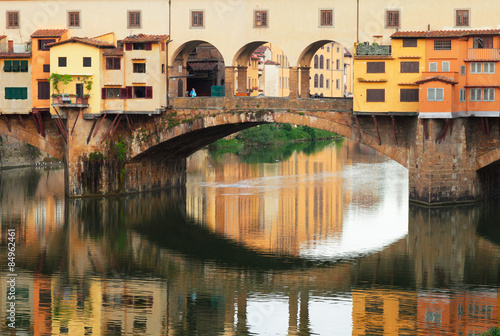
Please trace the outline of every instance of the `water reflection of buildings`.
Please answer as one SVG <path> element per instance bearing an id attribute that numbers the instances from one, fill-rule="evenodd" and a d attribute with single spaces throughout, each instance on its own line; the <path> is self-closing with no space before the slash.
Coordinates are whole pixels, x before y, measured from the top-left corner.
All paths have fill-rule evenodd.
<path id="1" fill-rule="evenodd" d="M 203 175 L 208 176 L 204 186 L 194 186 L 188 189 L 187 206 L 188 214 L 214 231 L 227 236 L 248 246 L 262 251 L 283 254 L 298 255 L 301 244 L 317 238 L 338 235 L 342 229 L 342 180 L 339 175 L 342 167 L 341 156 L 334 147 L 310 155 L 295 152 L 289 160 L 278 165 L 265 163 L 242 165 L 234 155 L 227 157 L 224 165 L 220 166 L 210 160 L 206 152 L 200 152 L 190 159 L 191 169 L 208 170 Z"/>

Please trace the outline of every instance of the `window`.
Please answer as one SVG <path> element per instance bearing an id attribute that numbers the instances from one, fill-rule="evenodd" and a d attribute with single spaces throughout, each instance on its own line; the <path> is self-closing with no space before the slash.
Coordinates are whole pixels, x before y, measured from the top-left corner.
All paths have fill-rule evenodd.
<path id="1" fill-rule="evenodd" d="M 429 65 L 429 72 L 436 72 L 438 71 L 437 62 L 430 62 Z"/>
<path id="2" fill-rule="evenodd" d="M 475 89 L 470 89 L 470 101 L 481 101 L 481 97 L 482 91 L 480 88 L 473 88 Z"/>
<path id="3" fill-rule="evenodd" d="M 22 61 L 16 60 L 5 60 L 3 70 L 4 68 L 4 72 L 28 72 L 28 61 L 26 60 L 20 60 Z"/>
<path id="4" fill-rule="evenodd" d="M 141 12 L 139 11 L 128 11 L 128 28 L 141 28 Z"/>
<path id="5" fill-rule="evenodd" d="M 20 63 L 20 72 L 28 72 L 28 61 L 26 60 L 21 60 Z"/>
<path id="6" fill-rule="evenodd" d="M 442 64 L 442 72 L 449 72 L 450 70 L 450 62 L 448 61 L 443 61 Z"/>
<path id="7" fill-rule="evenodd" d="M 367 97 L 366 101 L 369 102 L 385 102 L 385 90 L 383 89 L 367 89 L 366 92 L 366 97 Z"/>
<path id="8" fill-rule="evenodd" d="M 44 64 L 43 67 L 43 72 L 48 73 L 50 73 L 50 64 Z"/>
<path id="9" fill-rule="evenodd" d="M 201 28 L 199 27 L 204 27 L 204 22 L 203 11 L 192 11 L 191 14 L 191 27 L 196 27 Z"/>
<path id="10" fill-rule="evenodd" d="M 75 90 L 77 97 L 83 97 L 84 90 L 83 89 L 83 83 L 76 83 L 75 88 Z"/>
<path id="11" fill-rule="evenodd" d="M 493 37 L 491 36 L 486 36 L 484 37 L 474 37 L 473 44 L 473 48 L 476 49 L 489 49 L 493 48 Z"/>
<path id="12" fill-rule="evenodd" d="M 106 60 L 106 69 L 109 70 L 119 70 L 121 67 L 121 59 L 118 57 L 107 57 Z"/>
<path id="13" fill-rule="evenodd" d="M 152 86 L 134 86 L 133 89 L 133 98 L 142 98 L 151 99 L 153 95 Z"/>
<path id="14" fill-rule="evenodd" d="M 403 47 L 417 47 L 417 39 L 403 39 Z"/>
<path id="15" fill-rule="evenodd" d="M 385 73 L 385 62 L 367 62 L 367 73 Z"/>
<path id="16" fill-rule="evenodd" d="M 83 57 L 83 67 L 91 67 L 91 57 Z"/>
<path id="17" fill-rule="evenodd" d="M 460 102 L 465 102 L 466 100 L 466 90 L 464 89 L 460 89 Z"/>
<path id="18" fill-rule="evenodd" d="M 121 98 L 121 88 L 105 88 L 102 90 L 105 90 L 105 98 L 108 99 L 116 99 Z"/>
<path id="19" fill-rule="evenodd" d="M 133 63 L 133 72 L 136 73 L 146 73 L 146 64 L 144 63 Z"/>
<path id="20" fill-rule="evenodd" d="M 456 10 L 456 20 L 455 24 L 456 26 L 465 27 L 469 26 L 469 10 Z"/>
<path id="21" fill-rule="evenodd" d="M 327 51 L 329 54 L 330 51 L 330 47 L 327 47 Z"/>
<path id="22" fill-rule="evenodd" d="M 56 41 L 55 39 L 41 39 L 39 40 L 38 41 L 38 50 L 41 51 L 46 51 L 50 50 L 46 45 L 50 43 L 52 43 Z"/>
<path id="23" fill-rule="evenodd" d="M 317 69 L 318 69 L 319 63 L 319 59 L 318 55 L 315 55 L 314 58 L 314 68 Z"/>
<path id="24" fill-rule="evenodd" d="M 326 59 L 326 69 L 329 70 L 330 68 L 330 59 Z"/>
<path id="25" fill-rule="evenodd" d="M 6 87 L 5 90 L 5 99 L 10 100 L 16 99 L 23 100 L 27 99 L 27 87 Z"/>
<path id="26" fill-rule="evenodd" d="M 340 89 L 340 80 L 338 79 L 336 79 L 336 88 L 337 90 Z"/>
<path id="27" fill-rule="evenodd" d="M 70 11 L 72 12 L 68 12 L 68 27 L 71 28 L 80 28 L 80 12 L 78 11 Z"/>
<path id="28" fill-rule="evenodd" d="M 400 67 L 400 72 L 403 73 L 419 73 L 419 62 L 401 62 Z"/>
<path id="29" fill-rule="evenodd" d="M 58 66 L 61 67 L 66 67 L 67 65 L 67 58 L 65 57 L 58 57 Z"/>
<path id="30" fill-rule="evenodd" d="M 419 100 L 419 89 L 401 89 L 400 92 L 400 102 L 418 102 Z"/>
<path id="31" fill-rule="evenodd" d="M 487 63 L 483 63 L 483 73 L 488 74 L 494 74 L 495 72 L 495 63 L 491 62 L 485 62 Z"/>
<path id="32" fill-rule="evenodd" d="M 428 88 L 427 91 L 427 101 L 444 101 L 444 88 Z"/>
<path id="33" fill-rule="evenodd" d="M 386 22 L 385 28 L 399 28 L 400 24 L 400 15 L 399 10 L 390 10 L 386 11 L 386 18 L 385 22 Z"/>
<path id="34" fill-rule="evenodd" d="M 321 10 L 320 13 L 320 26 L 325 27 L 325 26 L 329 27 L 333 26 L 333 10 Z"/>
<path id="35" fill-rule="evenodd" d="M 340 68 L 340 61 L 338 58 L 336 61 L 336 69 L 339 70 Z M 384 65 L 384 71 L 382 72 L 385 72 L 385 62 Z"/>
<path id="36" fill-rule="evenodd" d="M 483 101 L 494 101 L 495 99 L 494 97 L 495 89 L 491 88 L 485 88 L 487 89 L 483 89 Z"/>
<path id="37" fill-rule="evenodd" d="M 462 75 L 466 75 L 466 67 L 465 65 L 461 65 L 460 68 L 460 74 Z"/>
<path id="38" fill-rule="evenodd" d="M 323 88 L 324 86 L 324 78 L 323 74 L 321 74 L 319 80 L 319 84 L 320 88 Z"/>
<path id="39" fill-rule="evenodd" d="M 8 60 L 5 60 L 4 62 L 4 66 L 3 68 L 4 72 L 11 72 L 12 70 L 12 61 Z"/>
<path id="40" fill-rule="evenodd" d="M 152 50 L 152 43 L 125 43 L 125 50 L 129 51 L 134 50 L 145 50 L 149 51 Z"/>
<path id="41" fill-rule="evenodd" d="M 324 68 L 324 58 L 322 54 L 319 59 L 319 68 L 322 69 Z"/>
<path id="42" fill-rule="evenodd" d="M 318 83 L 319 81 L 318 76 L 319 75 L 315 74 L 314 79 L 314 88 L 318 88 Z"/>
<path id="43" fill-rule="evenodd" d="M 39 81 L 38 84 L 38 99 L 41 100 L 45 100 L 50 99 L 50 83 L 47 81 Z"/>
<path id="44" fill-rule="evenodd" d="M 470 73 L 473 74 L 481 74 L 482 72 L 482 63 L 478 62 L 473 62 L 471 63 L 470 64 L 471 69 Z"/>
<path id="45" fill-rule="evenodd" d="M 326 89 L 329 89 L 330 85 L 329 86 L 330 81 L 327 79 L 325 82 Z"/>
<path id="46" fill-rule="evenodd" d="M 254 11 L 254 27 L 268 27 L 268 12 L 266 11 Z"/>
<path id="47" fill-rule="evenodd" d="M 6 14 L 6 28 L 12 29 L 19 28 L 19 12 L 17 11 L 8 11 Z"/>
<path id="48" fill-rule="evenodd" d="M 434 50 L 451 50 L 451 40 L 435 40 L 434 43 Z"/>

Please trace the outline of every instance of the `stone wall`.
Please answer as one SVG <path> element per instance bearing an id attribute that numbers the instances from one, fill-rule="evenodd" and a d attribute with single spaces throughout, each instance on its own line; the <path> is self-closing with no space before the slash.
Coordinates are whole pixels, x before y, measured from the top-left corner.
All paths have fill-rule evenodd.
<path id="1" fill-rule="evenodd" d="M 0 169 L 23 166 L 30 166 L 42 163 L 50 163 L 59 162 L 35 147 L 20 141 L 8 135 L 0 135 Z"/>

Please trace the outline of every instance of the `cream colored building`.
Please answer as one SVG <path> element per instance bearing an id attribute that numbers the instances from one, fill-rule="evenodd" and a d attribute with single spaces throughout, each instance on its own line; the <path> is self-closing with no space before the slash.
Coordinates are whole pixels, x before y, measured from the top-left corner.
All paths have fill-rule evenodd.
<path id="1" fill-rule="evenodd" d="M 345 93 L 345 80 L 344 75 L 345 71 L 344 60 L 344 48 L 342 45 L 335 43 L 329 43 L 319 48 L 313 58 L 313 63 L 311 64 L 310 77 L 310 92 L 312 96 L 318 95 L 322 97 L 344 97 Z"/>

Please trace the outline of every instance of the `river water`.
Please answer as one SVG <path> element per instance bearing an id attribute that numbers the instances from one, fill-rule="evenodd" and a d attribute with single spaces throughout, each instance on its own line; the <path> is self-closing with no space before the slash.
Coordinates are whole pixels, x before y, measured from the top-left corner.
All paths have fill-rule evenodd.
<path id="1" fill-rule="evenodd" d="M 0 312 L 2 335 L 385 335 L 477 335 L 498 323 L 500 259 L 500 200 L 495 200 L 467 206 L 430 208 L 409 204 L 407 174 L 405 168 L 354 142 L 343 140 L 338 142 L 299 144 L 254 151 L 239 156 L 202 150 L 188 159 L 188 182 L 185 188 L 113 198 L 73 200 L 64 199 L 64 170 L 14 169 L 0 172 L 1 273 L 0 292 Z"/>

